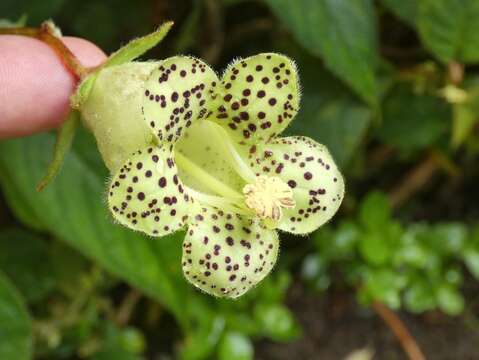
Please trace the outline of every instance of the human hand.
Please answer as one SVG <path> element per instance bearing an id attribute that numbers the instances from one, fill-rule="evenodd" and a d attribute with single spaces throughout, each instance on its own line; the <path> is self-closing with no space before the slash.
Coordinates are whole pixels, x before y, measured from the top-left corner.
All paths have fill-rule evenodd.
<path id="1" fill-rule="evenodd" d="M 69 72 L 55 53 L 48 45 L 36 39 L 27 37 L 11 35 L 1 35 L 0 40 L 0 139 L 27 135 L 57 127 L 67 116 L 69 109 L 69 98 L 76 86 L 76 81 L 73 75 Z M 83 39 L 71 37 L 62 37 L 63 41 L 85 67 L 97 66 L 105 60 L 106 56 L 97 46 Z"/>

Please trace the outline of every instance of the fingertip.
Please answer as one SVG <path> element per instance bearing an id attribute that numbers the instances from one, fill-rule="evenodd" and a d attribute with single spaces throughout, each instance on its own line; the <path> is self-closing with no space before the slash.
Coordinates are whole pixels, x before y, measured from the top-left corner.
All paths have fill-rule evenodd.
<path id="1" fill-rule="evenodd" d="M 0 37 L 0 138 L 26 135 L 56 127 L 65 119 L 69 110 L 69 99 L 76 86 L 76 80 L 49 46 L 38 40 L 26 37 L 6 35 Z M 64 41 L 67 47 L 77 56 L 81 63 L 88 67 L 100 65 L 106 57 L 104 53 L 92 43 L 82 39 L 65 36 Z"/>
<path id="2" fill-rule="evenodd" d="M 105 61 L 106 57 L 105 53 L 98 47 L 94 44 L 84 39 L 76 37 L 62 37 L 65 44 L 77 57 L 82 64 L 86 67 L 92 67 L 100 65 L 101 63 Z"/>

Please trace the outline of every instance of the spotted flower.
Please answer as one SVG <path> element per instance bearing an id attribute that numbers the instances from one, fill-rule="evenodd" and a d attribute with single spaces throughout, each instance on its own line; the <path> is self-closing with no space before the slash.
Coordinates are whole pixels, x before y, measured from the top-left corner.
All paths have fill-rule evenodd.
<path id="1" fill-rule="evenodd" d="M 142 96 L 142 115 L 153 136 L 153 141 L 130 156 L 113 176 L 109 190 L 109 206 L 115 218 L 123 225 L 153 236 L 162 236 L 180 229 L 187 229 L 183 244 L 182 268 L 187 279 L 203 291 L 221 297 L 239 297 L 260 281 L 270 272 L 276 261 L 279 248 L 278 230 L 298 234 L 309 233 L 328 221 L 336 212 L 343 198 L 345 184 L 327 148 L 306 137 L 278 137 L 298 112 L 300 96 L 297 71 L 293 62 L 284 55 L 265 53 L 231 63 L 220 80 L 211 68 L 200 60 L 188 57 L 175 57 L 163 60 L 145 81 Z"/>

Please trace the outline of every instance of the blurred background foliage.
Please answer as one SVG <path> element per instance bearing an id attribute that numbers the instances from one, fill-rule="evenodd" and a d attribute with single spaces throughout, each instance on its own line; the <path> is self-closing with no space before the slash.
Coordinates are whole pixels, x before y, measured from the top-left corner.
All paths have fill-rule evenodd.
<path id="1" fill-rule="evenodd" d="M 145 58 L 164 58 L 178 53 L 191 54 L 205 59 L 220 71 L 235 57 L 270 51 L 283 52 L 297 61 L 303 85 L 302 110 L 287 132 L 311 137 L 329 147 L 347 179 L 347 197 L 334 221 L 307 237 L 282 236 L 282 255 L 273 273 L 249 294 L 236 301 L 218 300 L 200 293 L 187 284 L 180 271 L 181 233 L 161 239 L 150 239 L 113 224 L 104 205 L 103 189 L 107 173 L 89 133 L 79 133 L 59 177 L 44 193 L 35 193 L 35 186 L 48 164 L 54 139 L 53 133 L 0 142 L 0 359 L 231 359 L 342 359 L 357 348 L 369 346 L 379 359 L 401 359 L 401 351 L 369 306 L 378 302 L 400 312 L 428 357 L 436 359 L 476 359 L 479 336 L 479 231 L 478 220 L 479 138 L 479 2 L 475 0 L 188 0 L 1 0 L 0 7 L 1 27 L 19 21 L 34 26 L 51 17 L 66 35 L 85 37 L 110 53 L 132 38 L 148 33 L 164 20 L 175 20 L 173 32 Z"/>

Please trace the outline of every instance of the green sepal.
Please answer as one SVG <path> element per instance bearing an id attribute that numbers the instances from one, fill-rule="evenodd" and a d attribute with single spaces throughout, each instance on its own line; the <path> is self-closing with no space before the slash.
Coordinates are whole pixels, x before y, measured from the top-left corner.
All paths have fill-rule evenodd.
<path id="1" fill-rule="evenodd" d="M 112 54 L 110 56 L 107 60 L 102 67 L 107 67 L 115 65 L 120 65 L 133 60 L 140 56 L 158 44 L 167 34 L 173 25 L 173 21 L 168 21 L 170 22 L 166 22 L 159 27 L 157 31 L 142 37 L 133 40 Z"/>
<path id="2" fill-rule="evenodd" d="M 80 109 L 82 105 L 88 97 L 97 77 L 101 70 L 112 66 L 119 65 L 132 61 L 140 56 L 163 40 L 173 25 L 173 21 L 169 21 L 160 26 L 157 31 L 142 37 L 133 40 L 109 56 L 109 58 L 101 65 L 91 73 L 81 82 L 76 91 L 71 98 L 71 106 L 76 109 Z"/>
<path id="3" fill-rule="evenodd" d="M 79 122 L 80 116 L 79 112 L 75 110 L 72 110 L 65 121 L 57 132 L 56 141 L 52 160 L 48 166 L 46 173 L 37 186 L 37 191 L 42 191 L 55 177 L 58 173 L 65 157 L 70 148 Z"/>

